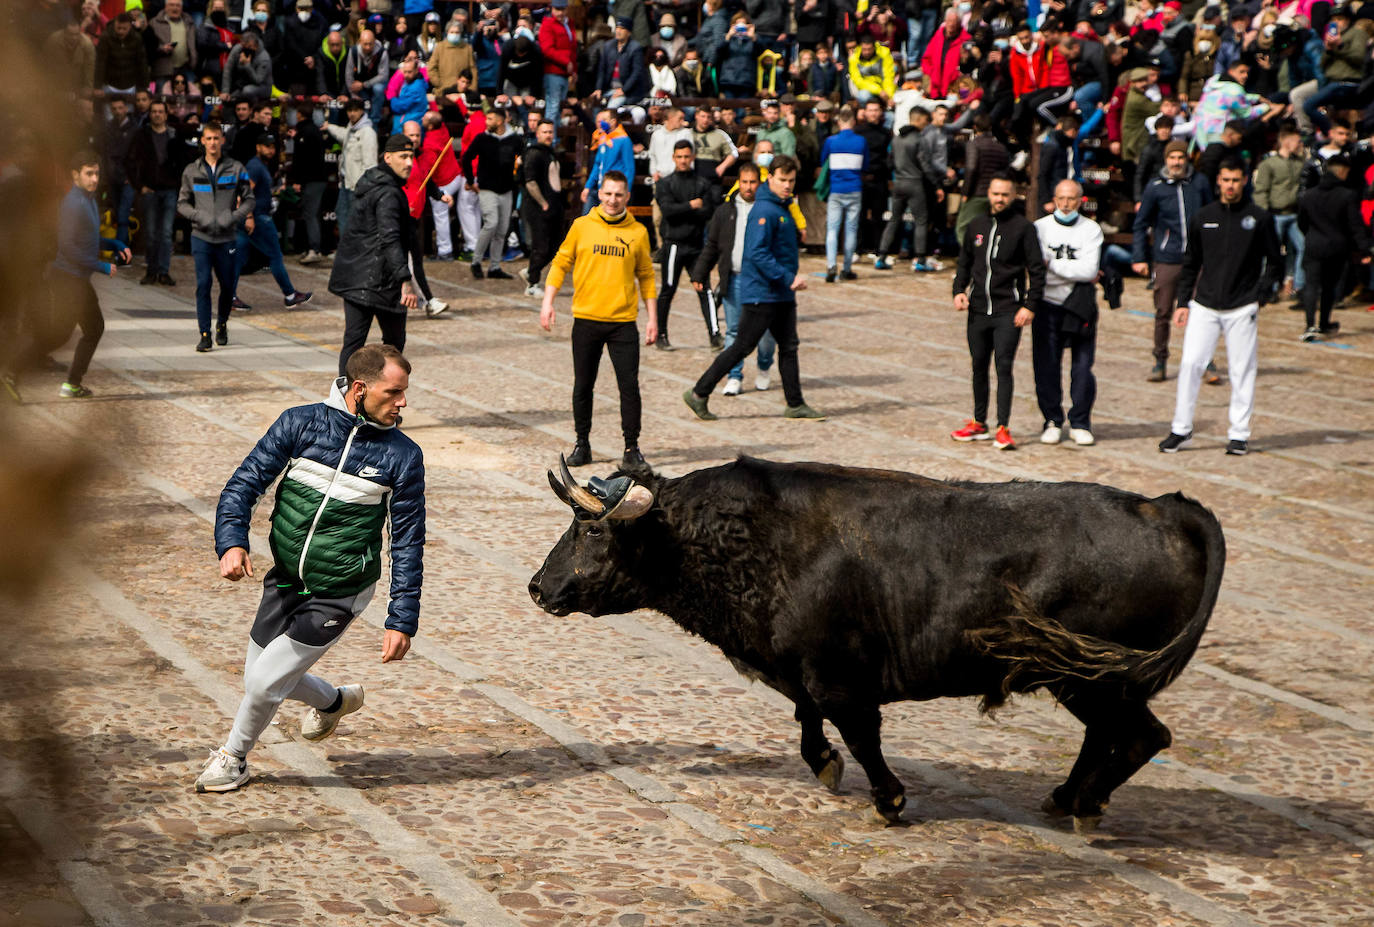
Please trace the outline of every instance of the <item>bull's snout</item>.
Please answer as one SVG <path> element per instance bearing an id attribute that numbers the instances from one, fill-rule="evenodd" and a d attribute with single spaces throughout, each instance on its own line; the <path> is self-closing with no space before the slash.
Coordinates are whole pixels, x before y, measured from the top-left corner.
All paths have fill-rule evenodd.
<path id="1" fill-rule="evenodd" d="M 535 605 L 543 608 L 543 596 L 536 577 L 528 585 L 528 590 L 531 598 Z"/>

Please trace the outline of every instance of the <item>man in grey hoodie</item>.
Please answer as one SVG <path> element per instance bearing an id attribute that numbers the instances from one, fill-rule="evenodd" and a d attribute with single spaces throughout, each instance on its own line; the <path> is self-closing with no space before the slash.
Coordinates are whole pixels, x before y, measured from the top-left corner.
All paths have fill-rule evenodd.
<path id="1" fill-rule="evenodd" d="M 891 216 L 884 230 L 878 259 L 874 266 L 878 269 L 891 269 L 888 256 L 900 250 L 899 234 L 903 226 L 905 213 L 910 210 L 913 223 L 913 271 L 924 269 L 928 248 L 927 244 L 929 225 L 927 183 L 939 191 L 944 172 L 927 160 L 928 148 L 923 134 L 931 121 L 930 113 L 920 107 L 913 107 L 909 114 L 909 124 L 900 129 L 891 146 L 894 173 L 892 189 Z"/>
<path id="2" fill-rule="evenodd" d="M 335 212 L 337 229 L 341 238 L 346 228 L 356 186 L 363 173 L 378 163 L 378 144 L 376 132 L 366 112 L 366 104 L 361 98 L 352 97 L 345 103 L 345 111 L 348 121 L 347 127 L 326 123 L 325 128 L 342 147 L 340 162 L 340 184 Z"/>

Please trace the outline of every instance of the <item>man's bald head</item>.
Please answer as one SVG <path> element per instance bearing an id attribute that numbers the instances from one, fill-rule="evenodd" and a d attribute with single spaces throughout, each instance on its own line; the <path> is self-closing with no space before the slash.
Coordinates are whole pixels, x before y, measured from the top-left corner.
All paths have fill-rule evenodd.
<path id="1" fill-rule="evenodd" d="M 1063 179 L 1055 185 L 1053 199 L 1055 208 L 1061 215 L 1070 215 L 1076 213 L 1080 207 L 1083 197 L 1083 188 L 1079 183 L 1071 179 Z"/>
<path id="2" fill-rule="evenodd" d="M 413 120 L 404 122 L 402 131 L 404 135 L 411 140 L 413 148 L 418 150 L 422 135 L 422 129 L 420 123 Z"/>
<path id="3" fill-rule="evenodd" d="M 424 131 L 428 132 L 437 128 L 442 124 L 442 118 L 438 112 L 432 110 L 425 113 L 421 121 Z"/>

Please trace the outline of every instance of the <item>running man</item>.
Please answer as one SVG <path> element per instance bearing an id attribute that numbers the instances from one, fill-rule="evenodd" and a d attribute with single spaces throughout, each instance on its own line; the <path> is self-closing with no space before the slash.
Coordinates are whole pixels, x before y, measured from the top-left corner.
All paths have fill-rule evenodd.
<path id="1" fill-rule="evenodd" d="M 584 466 L 592 461 L 589 439 L 592 421 L 594 388 L 603 348 L 609 353 L 618 384 L 624 448 L 621 469 L 635 476 L 650 471 L 638 447 L 641 424 L 641 401 L 638 381 L 639 361 L 637 284 L 647 315 L 644 345 L 652 345 L 658 336 L 656 290 L 647 229 L 628 213 L 629 179 L 618 170 L 607 170 L 598 189 L 599 204 L 573 223 L 552 262 L 544 289 L 540 325 L 550 332 L 555 319 L 554 299 L 569 270 L 573 272 L 572 339 L 574 370 L 573 407 L 576 441 L 568 466 Z"/>
<path id="2" fill-rule="evenodd" d="M 421 449 L 399 430 L 411 366 L 393 346 L 370 344 L 350 355 L 346 376 L 336 379 L 327 401 L 288 409 L 281 415 L 231 477 L 221 495 L 216 515 L 215 542 L 222 576 L 232 582 L 254 575 L 249 553 L 249 532 L 254 506 L 280 475 L 269 539 L 274 566 L 263 578 L 264 594 L 251 630 L 244 676 L 245 693 L 226 743 L 214 751 L 195 784 L 197 792 L 223 792 L 238 789 L 251 778 L 246 758 L 286 697 L 309 705 L 300 730 L 305 740 L 321 740 L 333 733 L 341 717 L 359 709 L 365 699 L 362 685 L 335 686 L 308 672 L 371 601 L 381 570 L 382 527 L 390 520 L 391 554 L 390 600 L 382 645 L 382 663 L 403 660 L 418 626 L 425 527 L 424 467 Z"/>
<path id="3" fill-rule="evenodd" d="M 273 172 L 277 154 L 277 141 L 273 135 L 264 133 L 256 141 L 256 157 L 249 160 L 245 169 L 254 189 L 253 226 L 250 230 L 247 226 L 238 229 L 236 244 L 237 256 L 236 279 L 240 279 L 249 257 L 249 244 L 268 259 L 272 275 L 282 292 L 286 310 L 293 309 L 310 301 L 313 293 L 296 291 L 285 266 L 277 230 L 272 218 Z M 250 310 L 251 306 L 234 295 L 233 308 L 242 311 Z"/>

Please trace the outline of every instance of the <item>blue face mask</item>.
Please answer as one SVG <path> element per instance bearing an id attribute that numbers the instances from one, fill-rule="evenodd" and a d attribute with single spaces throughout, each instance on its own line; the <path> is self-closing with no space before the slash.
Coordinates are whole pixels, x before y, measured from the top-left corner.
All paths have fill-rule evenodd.
<path id="1" fill-rule="evenodd" d="M 760 153 L 755 156 L 755 161 L 760 168 L 765 168 L 771 165 L 774 155 L 772 152 L 763 152 L 765 153 Z"/>
<path id="2" fill-rule="evenodd" d="M 1005 50 L 1009 48 L 1010 44 L 1009 40 L 1004 38 L 999 38 L 994 40 L 993 44 L 996 49 Z"/>
<path id="3" fill-rule="evenodd" d="M 661 37 L 666 40 L 671 40 L 675 33 L 675 29 L 672 27 L 663 27 L 658 31 Z"/>
<path id="4" fill-rule="evenodd" d="M 604 133 L 609 133 L 611 130 L 611 125 L 608 121 L 600 120 L 597 124 L 599 129 Z"/>
<path id="5" fill-rule="evenodd" d="M 1078 209 L 1068 213 L 1063 212 L 1056 207 L 1054 214 L 1055 219 L 1062 224 L 1069 225 L 1073 224 L 1079 216 Z"/>
<path id="6" fill-rule="evenodd" d="M 260 24 L 265 24 L 268 20 L 269 16 L 266 11 L 258 11 L 254 13 L 254 21 Z"/>

